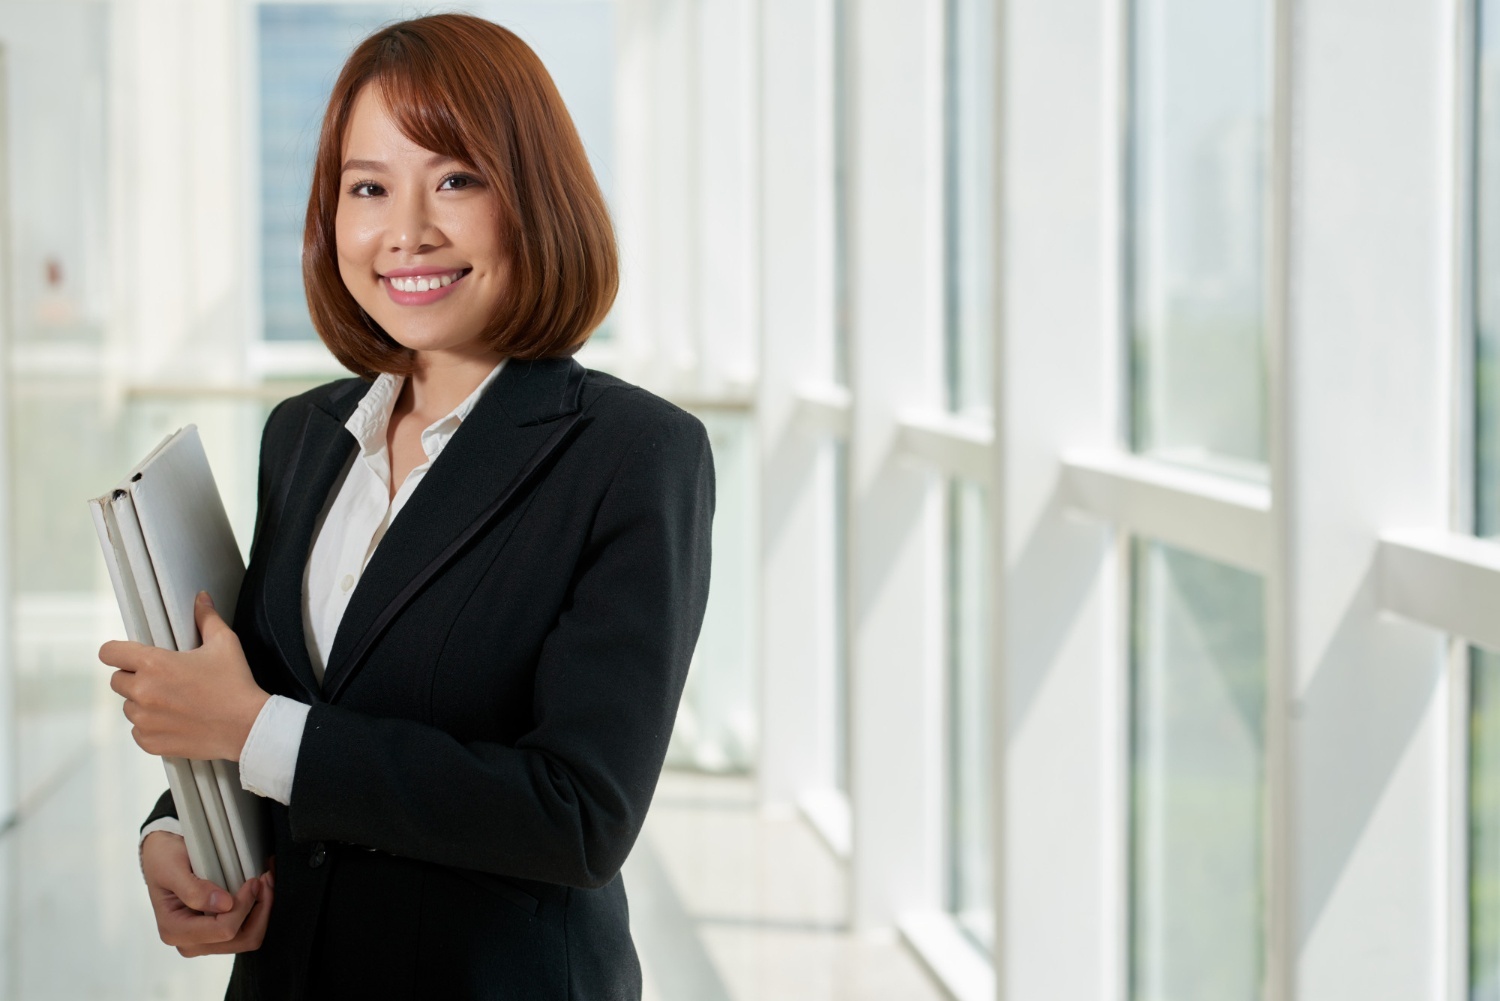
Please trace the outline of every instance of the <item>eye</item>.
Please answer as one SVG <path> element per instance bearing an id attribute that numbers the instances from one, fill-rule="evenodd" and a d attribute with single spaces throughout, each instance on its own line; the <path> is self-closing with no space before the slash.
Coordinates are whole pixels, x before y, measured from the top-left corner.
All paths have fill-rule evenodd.
<path id="1" fill-rule="evenodd" d="M 473 187 L 479 186 L 479 180 L 469 174 L 449 174 L 440 182 L 439 190 L 461 190 Z"/>
<path id="2" fill-rule="evenodd" d="M 384 193 L 384 189 L 378 184 L 372 181 L 362 180 L 352 183 L 347 190 L 350 195 L 357 197 L 373 197 Z"/>

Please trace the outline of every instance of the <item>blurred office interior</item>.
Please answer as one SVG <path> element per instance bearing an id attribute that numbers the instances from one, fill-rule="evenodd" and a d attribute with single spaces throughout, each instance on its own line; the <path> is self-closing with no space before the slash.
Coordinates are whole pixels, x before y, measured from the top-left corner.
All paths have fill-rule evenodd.
<path id="1" fill-rule="evenodd" d="M 135 860 L 135 829 L 164 782 L 159 765 L 134 746 L 95 650 L 122 631 L 85 507 L 170 429 L 198 424 L 243 547 L 249 544 L 258 435 L 272 404 L 342 373 L 311 331 L 297 261 L 312 145 L 333 73 L 361 35 L 395 18 L 458 8 L 498 20 L 530 42 L 556 77 L 618 223 L 624 282 L 615 310 L 579 357 L 688 407 L 710 427 L 719 479 L 711 604 L 657 800 L 623 876 L 653 1001 L 996 1001 L 1500 1001 L 1500 191 L 1500 0 L 515 0 L 425 5 L 288 0 L 0 0 L 0 874 L 0 998 L 30 1001 L 218 997 L 228 960 L 185 960 L 158 942 Z"/>

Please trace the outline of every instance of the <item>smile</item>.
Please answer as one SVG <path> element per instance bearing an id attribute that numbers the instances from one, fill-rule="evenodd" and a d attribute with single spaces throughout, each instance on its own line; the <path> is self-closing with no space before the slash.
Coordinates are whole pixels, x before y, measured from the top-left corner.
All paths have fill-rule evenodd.
<path id="1" fill-rule="evenodd" d="M 432 302 L 445 296 L 453 286 L 469 273 L 471 269 L 463 268 L 448 272 L 443 272 L 417 276 L 380 276 L 380 281 L 385 287 L 392 300 L 401 305 L 420 305 Z"/>

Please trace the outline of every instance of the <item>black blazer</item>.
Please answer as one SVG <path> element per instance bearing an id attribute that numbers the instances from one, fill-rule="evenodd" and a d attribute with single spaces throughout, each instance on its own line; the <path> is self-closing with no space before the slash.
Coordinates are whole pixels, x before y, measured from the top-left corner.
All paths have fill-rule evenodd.
<path id="1" fill-rule="evenodd" d="M 311 704 L 288 807 L 271 802 L 277 893 L 263 947 L 237 957 L 227 997 L 239 999 L 406 998 L 632 1001 L 642 985 L 619 870 L 641 828 L 661 767 L 708 593 L 714 478 L 708 439 L 699 420 L 650 393 L 566 359 L 507 362 L 393 522 L 357 585 L 338 630 L 323 683 L 315 682 L 302 627 L 301 591 L 314 525 L 357 446 L 343 426 L 369 385 L 353 378 L 322 386 L 277 405 L 262 436 L 256 535 L 232 624 L 262 688 Z M 148 820 L 174 812 L 168 793 Z"/>

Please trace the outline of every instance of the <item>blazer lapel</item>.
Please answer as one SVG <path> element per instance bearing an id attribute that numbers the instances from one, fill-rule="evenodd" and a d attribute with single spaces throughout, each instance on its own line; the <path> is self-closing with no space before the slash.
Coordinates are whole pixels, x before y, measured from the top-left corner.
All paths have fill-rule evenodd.
<path id="1" fill-rule="evenodd" d="M 360 578 L 338 628 L 323 683 L 324 698 L 333 703 L 362 666 L 371 646 L 415 595 L 515 499 L 567 439 L 578 420 L 584 369 L 571 358 L 508 362 L 445 447 L 392 524 Z"/>
<path id="2" fill-rule="evenodd" d="M 356 440 L 343 425 L 371 384 L 352 381 L 346 388 L 333 394 L 329 400 L 310 407 L 291 465 L 278 488 L 283 491 L 278 524 L 273 526 L 262 595 L 271 633 L 284 662 L 312 701 L 320 701 L 320 690 L 306 645 L 302 608 L 303 579 L 316 522 L 337 479 L 356 448 Z"/>

